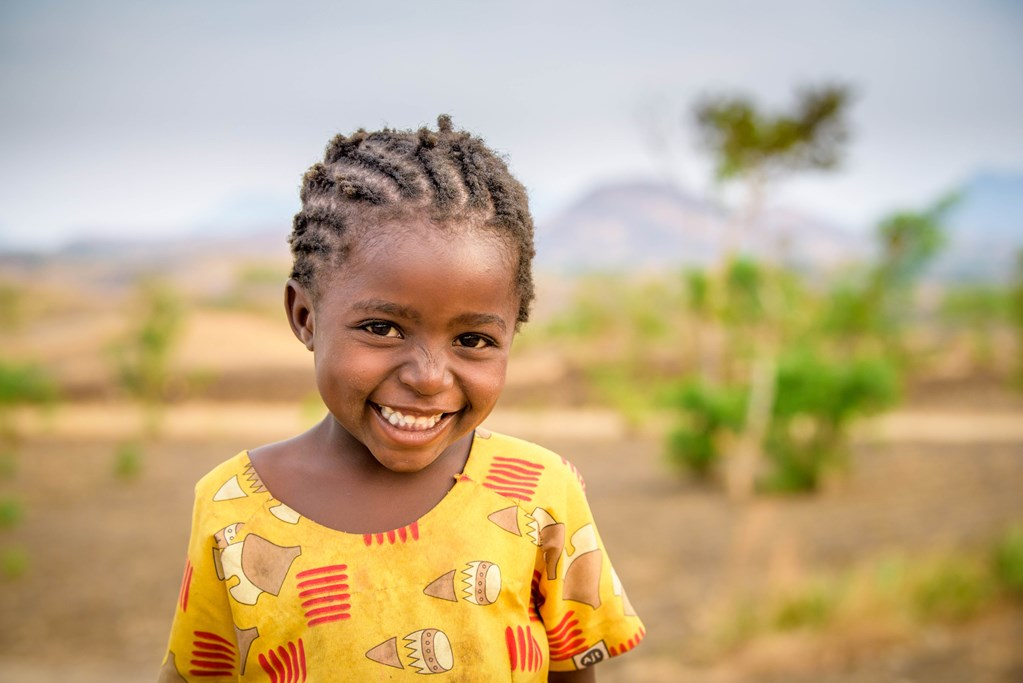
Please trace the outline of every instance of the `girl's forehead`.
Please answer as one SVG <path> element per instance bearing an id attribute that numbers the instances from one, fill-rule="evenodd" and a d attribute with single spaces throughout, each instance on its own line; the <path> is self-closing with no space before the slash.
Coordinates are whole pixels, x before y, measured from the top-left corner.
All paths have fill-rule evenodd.
<path id="1" fill-rule="evenodd" d="M 362 225 L 350 234 L 351 238 L 340 259 L 321 284 L 328 288 L 375 281 L 378 285 L 403 284 L 407 287 L 416 287 L 419 282 L 453 282 L 471 279 L 511 291 L 516 289 L 517 247 L 508 237 L 492 228 L 464 223 L 438 223 L 425 219 Z"/>
<path id="2" fill-rule="evenodd" d="M 425 216 L 412 216 L 402 218 L 363 222 L 353 227 L 348 247 L 346 260 L 359 259 L 369 260 L 393 257 L 397 249 L 405 251 L 410 247 L 415 251 L 476 251 L 492 261 L 496 258 L 509 265 L 516 263 L 518 256 L 518 247 L 511 237 L 498 229 L 479 222 L 466 219 L 438 221 Z"/>

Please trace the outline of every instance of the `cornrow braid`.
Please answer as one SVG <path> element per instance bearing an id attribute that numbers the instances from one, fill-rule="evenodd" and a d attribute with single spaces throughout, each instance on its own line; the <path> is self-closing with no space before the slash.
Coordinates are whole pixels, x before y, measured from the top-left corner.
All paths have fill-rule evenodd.
<path id="1" fill-rule="evenodd" d="M 371 132 L 361 129 L 348 136 L 338 134 L 327 144 L 323 161 L 313 164 L 303 176 L 301 192 L 302 210 L 295 216 L 289 241 L 293 257 L 292 277 L 316 296 L 318 279 L 325 272 L 342 266 L 361 230 L 369 230 L 383 218 L 399 218 L 427 214 L 438 224 L 453 221 L 489 230 L 503 237 L 517 251 L 516 286 L 520 301 L 517 322 L 527 322 L 534 293 L 531 265 L 534 254 L 533 224 L 524 187 L 510 173 L 505 162 L 480 139 L 464 131 L 455 131 L 450 116 L 440 115 L 436 132 L 425 127 L 414 131 L 388 129 Z"/>

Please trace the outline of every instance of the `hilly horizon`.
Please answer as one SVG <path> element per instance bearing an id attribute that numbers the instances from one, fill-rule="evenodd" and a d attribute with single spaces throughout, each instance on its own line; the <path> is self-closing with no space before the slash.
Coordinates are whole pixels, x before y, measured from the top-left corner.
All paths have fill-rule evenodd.
<path id="1" fill-rule="evenodd" d="M 795 208 L 771 208 L 744 230 L 724 210 L 672 184 L 641 181 L 610 184 L 593 189 L 537 230 L 538 265 L 567 272 L 606 270 L 700 267 L 709 265 L 727 249 L 747 253 L 805 271 L 825 271 L 871 258 L 875 248 L 875 228 L 853 230 L 831 219 L 812 215 Z M 962 186 L 959 201 L 948 214 L 946 244 L 927 274 L 938 281 L 972 282 L 1005 282 L 1012 276 L 1017 250 L 1023 249 L 1023 172 L 979 172 Z"/>
<path id="2" fill-rule="evenodd" d="M 726 250 L 749 253 L 804 271 L 826 272 L 850 263 L 869 259 L 874 249 L 874 230 L 852 230 L 833 220 L 805 213 L 796 208 L 771 208 L 750 228 L 743 230 L 725 210 L 679 187 L 662 182 L 635 180 L 595 186 L 562 211 L 537 226 L 537 268 L 567 274 L 596 271 L 655 270 L 708 266 Z M 1010 278 L 1018 249 L 1023 248 L 1023 172 L 983 172 L 976 174 L 962 186 L 961 199 L 949 216 L 946 246 L 929 272 L 935 280 L 966 282 L 1001 282 Z M 291 224 L 277 226 L 278 220 L 263 220 L 248 207 L 244 217 L 221 215 L 218 220 L 184 230 L 176 237 L 122 239 L 82 237 L 51 250 L 33 251 L 0 247 L 0 259 L 24 263 L 43 260 L 110 261 L 131 272 L 166 261 L 181 263 L 202 252 L 204 260 L 213 252 L 251 258 L 287 259 L 286 237 Z"/>
<path id="3" fill-rule="evenodd" d="M 538 265 L 571 272 L 598 270 L 651 269 L 709 266 L 725 251 L 750 253 L 801 269 L 825 268 L 870 257 L 869 239 L 827 220 L 793 209 L 774 209 L 766 212 L 751 226 L 745 227 L 723 209 L 675 185 L 649 181 L 633 181 L 596 187 L 550 221 L 539 227 L 537 233 Z"/>

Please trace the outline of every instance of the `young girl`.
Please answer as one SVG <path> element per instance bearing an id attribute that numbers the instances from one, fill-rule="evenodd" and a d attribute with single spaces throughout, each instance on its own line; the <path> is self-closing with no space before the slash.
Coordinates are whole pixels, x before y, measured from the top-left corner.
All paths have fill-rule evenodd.
<path id="1" fill-rule="evenodd" d="M 330 141 L 324 159 L 306 172 L 290 241 L 295 263 L 285 291 L 286 310 L 294 335 L 312 352 L 317 386 L 329 413 L 317 426 L 293 438 L 239 453 L 198 482 L 187 564 L 160 681 L 227 680 L 287 682 L 418 680 L 421 673 L 459 681 L 594 680 L 591 665 L 633 648 L 645 634 L 605 553 L 585 498 L 583 481 L 571 463 L 538 446 L 480 428 L 499 398 L 514 334 L 528 316 L 532 298 L 533 227 L 524 189 L 480 139 L 454 129 L 443 115 L 438 130 L 359 132 Z"/>

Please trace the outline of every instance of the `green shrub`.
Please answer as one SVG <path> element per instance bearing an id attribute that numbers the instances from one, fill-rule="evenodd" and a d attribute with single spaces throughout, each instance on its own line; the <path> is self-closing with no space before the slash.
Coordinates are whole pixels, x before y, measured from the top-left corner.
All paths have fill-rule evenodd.
<path id="1" fill-rule="evenodd" d="M 1023 598 L 1023 526 L 1016 526 L 1008 531 L 996 544 L 992 554 L 992 563 L 994 575 L 1002 588 L 1016 598 Z"/>
<path id="2" fill-rule="evenodd" d="M 776 389 L 773 419 L 765 441 L 770 468 L 764 483 L 765 489 L 780 492 L 812 491 L 818 487 L 825 471 L 844 462 L 850 424 L 855 418 L 876 412 L 893 404 L 897 396 L 897 370 L 891 362 L 879 358 L 865 357 L 831 359 L 818 350 L 796 348 L 785 353 L 780 360 L 776 377 Z"/>
<path id="3" fill-rule="evenodd" d="M 746 323 L 759 321 L 764 313 L 763 291 L 766 275 L 759 264 L 755 260 L 744 258 L 738 258 L 730 264 L 726 274 L 727 307 L 726 318 L 734 323 Z"/>
<path id="4" fill-rule="evenodd" d="M 742 427 L 746 400 L 746 390 L 730 387 L 713 385 L 695 380 L 682 383 L 668 400 L 669 404 L 681 413 L 681 421 L 670 433 L 668 439 L 668 454 L 671 461 L 697 475 L 703 477 L 708 476 L 721 456 L 719 441 L 728 433 L 735 433 Z"/>
<path id="5" fill-rule="evenodd" d="M 992 583 L 986 575 L 973 564 L 965 561 L 948 560 L 935 566 L 914 586 L 911 597 L 911 605 L 916 616 L 924 621 L 941 620 L 952 621 L 963 620 L 976 614 L 990 599 L 992 592 Z"/>
<path id="6" fill-rule="evenodd" d="M 683 272 L 683 281 L 687 304 L 689 309 L 698 315 L 705 316 L 710 313 L 711 297 L 711 283 L 710 278 L 704 270 L 690 269 Z"/>
<path id="7" fill-rule="evenodd" d="M 144 402 L 154 403 L 164 400 L 171 371 L 170 365 L 173 354 L 184 328 L 184 304 L 178 293 L 167 285 L 156 281 L 147 281 L 139 285 L 141 307 L 137 314 L 135 326 L 121 343 L 111 349 L 121 385 L 132 397 Z"/>
<path id="8" fill-rule="evenodd" d="M 124 480 L 129 480 L 138 477 L 142 470 L 144 455 L 142 447 L 137 443 L 132 441 L 120 444 L 116 450 L 114 456 L 114 472 L 117 477 Z"/>
<path id="9" fill-rule="evenodd" d="M 0 500 L 0 528 L 10 528 L 17 525 L 21 520 L 23 516 L 23 507 L 20 501 L 12 497 L 6 497 Z"/>
<path id="10" fill-rule="evenodd" d="M 50 376 L 40 367 L 34 364 L 8 362 L 0 360 L 0 409 L 26 404 L 46 404 L 55 400 L 57 393 L 56 385 Z"/>
<path id="11" fill-rule="evenodd" d="M 17 579 L 27 573 L 30 564 L 28 552 L 24 549 L 20 547 L 11 547 L 0 550 L 0 573 L 7 579 Z"/>
<path id="12" fill-rule="evenodd" d="M 783 631 L 802 629 L 818 629 L 827 625 L 833 618 L 838 606 L 839 596 L 836 591 L 822 586 L 812 586 L 801 592 L 788 595 L 782 598 L 776 608 L 772 621 L 776 628 Z"/>

